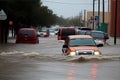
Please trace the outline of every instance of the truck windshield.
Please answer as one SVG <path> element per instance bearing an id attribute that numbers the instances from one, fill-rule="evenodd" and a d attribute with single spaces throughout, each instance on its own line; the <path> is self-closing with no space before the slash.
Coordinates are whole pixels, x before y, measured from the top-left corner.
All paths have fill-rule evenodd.
<path id="1" fill-rule="evenodd" d="M 93 39 L 91 38 L 83 38 L 79 39 L 71 39 L 69 45 L 72 46 L 96 46 L 96 45 Z"/>

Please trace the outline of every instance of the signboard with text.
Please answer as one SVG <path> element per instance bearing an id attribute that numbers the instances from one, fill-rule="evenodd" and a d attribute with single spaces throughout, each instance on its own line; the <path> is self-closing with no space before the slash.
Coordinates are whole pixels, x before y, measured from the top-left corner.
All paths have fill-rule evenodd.
<path id="1" fill-rule="evenodd" d="M 1 10 L 0 13 L 0 20 L 6 20 L 7 18 L 7 16 L 5 12 L 3 11 L 5 10 Z"/>

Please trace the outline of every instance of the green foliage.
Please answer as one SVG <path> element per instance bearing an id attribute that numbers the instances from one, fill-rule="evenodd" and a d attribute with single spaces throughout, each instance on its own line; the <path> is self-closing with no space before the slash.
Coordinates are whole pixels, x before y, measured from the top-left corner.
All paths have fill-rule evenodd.
<path id="1" fill-rule="evenodd" d="M 30 26 L 45 26 L 49 27 L 50 25 L 57 24 L 63 26 L 79 26 L 83 25 L 82 22 L 81 20 L 80 22 L 79 16 L 72 18 L 68 18 L 66 19 L 61 16 L 62 17 L 59 17 L 55 14 L 54 14 L 52 10 L 48 9 L 48 7 L 47 6 L 43 6 L 41 0 L 0 0 L 0 9 L 3 9 L 6 13 L 8 17 L 7 19 L 8 21 L 10 20 L 14 21 L 14 24 L 20 24 L 25 25 L 29 27 Z"/>
<path id="2" fill-rule="evenodd" d="M 61 17 L 57 17 L 57 22 L 56 23 L 61 26 L 67 26 L 65 27 L 74 26 L 83 26 L 84 25 L 82 20 L 81 20 L 79 16 L 78 16 L 71 18 L 67 18 L 67 19 L 62 17 L 61 15 Z"/>
<path id="3" fill-rule="evenodd" d="M 49 7 L 45 6 L 42 6 L 42 4 L 41 0 L 0 0 L 0 9 L 3 9 L 6 13 L 8 17 L 7 21 L 8 20 L 12 20 L 15 21 L 13 22 L 17 24 L 19 23 L 23 25 L 32 26 L 38 26 L 36 25 L 43 26 L 48 26 L 54 24 L 56 20 L 54 19 L 56 19 L 56 15 L 52 13 L 54 12 L 53 11 L 47 8 Z"/>

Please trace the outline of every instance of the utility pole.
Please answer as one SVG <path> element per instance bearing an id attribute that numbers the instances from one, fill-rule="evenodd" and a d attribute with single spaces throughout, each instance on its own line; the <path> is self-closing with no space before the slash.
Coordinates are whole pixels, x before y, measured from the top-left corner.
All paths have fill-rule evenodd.
<path id="1" fill-rule="evenodd" d="M 93 0 L 93 19 L 95 15 L 94 13 L 95 11 L 94 5 L 95 7 L 95 0 Z M 93 21 L 93 30 L 94 28 L 94 19 Z"/>
<path id="2" fill-rule="evenodd" d="M 86 26 L 86 10 L 84 10 L 84 26 Z"/>
<path id="3" fill-rule="evenodd" d="M 108 0 L 108 13 L 110 10 L 110 1 Z"/>
<path id="4" fill-rule="evenodd" d="M 81 26 L 82 16 L 82 10 L 79 14 L 79 26 Z"/>
<path id="5" fill-rule="evenodd" d="M 119 0 L 116 0 L 115 5 L 115 16 L 114 20 L 115 18 L 114 22 L 115 20 L 114 25 L 115 25 L 114 32 L 114 43 L 116 46 L 116 40 L 117 28 L 117 14 L 118 10 L 117 12 L 118 8 L 118 3 L 117 5 L 118 1 Z"/>
<path id="6" fill-rule="evenodd" d="M 105 0 L 103 0 L 103 23 L 105 23 L 104 18 L 104 14 L 105 10 L 104 9 L 105 9 L 104 5 L 105 7 L 104 1 Z"/>
<path id="7" fill-rule="evenodd" d="M 100 19 L 100 0 L 98 0 L 98 18 L 99 16 L 98 23 L 98 27 L 99 29 Z"/>

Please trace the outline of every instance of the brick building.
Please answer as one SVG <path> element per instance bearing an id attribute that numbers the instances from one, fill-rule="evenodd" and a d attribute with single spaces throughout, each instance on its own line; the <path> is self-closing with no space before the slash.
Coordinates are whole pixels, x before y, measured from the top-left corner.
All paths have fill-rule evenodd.
<path id="1" fill-rule="evenodd" d="M 117 16 L 117 22 L 116 26 L 118 26 L 116 28 L 117 32 L 116 33 L 117 35 L 116 36 L 120 37 L 120 0 L 118 0 L 117 5 L 118 3 L 117 11 L 117 15 L 116 15 L 115 15 L 116 1 L 117 0 L 111 0 L 111 3 L 110 10 L 111 8 L 110 13 L 111 17 L 110 22 L 110 35 L 113 36 L 114 36 L 115 26 L 115 17 Z"/>

